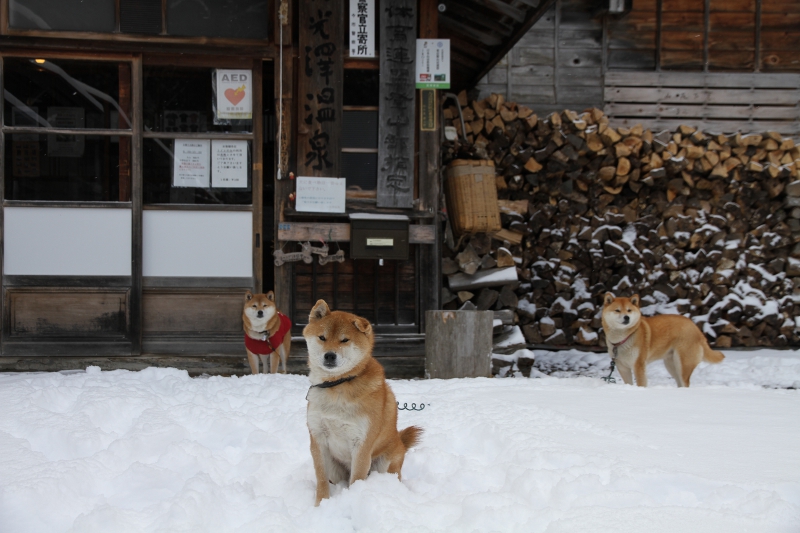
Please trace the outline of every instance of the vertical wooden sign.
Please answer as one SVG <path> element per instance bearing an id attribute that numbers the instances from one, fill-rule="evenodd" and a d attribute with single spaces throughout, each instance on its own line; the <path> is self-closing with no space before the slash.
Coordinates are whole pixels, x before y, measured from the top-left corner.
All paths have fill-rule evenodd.
<path id="1" fill-rule="evenodd" d="M 342 116 L 342 95 L 343 73 L 342 45 L 344 41 L 343 12 L 343 0 L 302 0 L 299 4 L 299 62 L 298 114 L 297 175 L 339 177 L 340 162 L 340 135 Z"/>
<path id="2" fill-rule="evenodd" d="M 416 0 L 382 0 L 381 4 L 380 23 L 380 78 L 379 145 L 377 207 L 411 208 L 413 204 L 414 183 L 415 101 L 415 50 L 417 27 Z"/>

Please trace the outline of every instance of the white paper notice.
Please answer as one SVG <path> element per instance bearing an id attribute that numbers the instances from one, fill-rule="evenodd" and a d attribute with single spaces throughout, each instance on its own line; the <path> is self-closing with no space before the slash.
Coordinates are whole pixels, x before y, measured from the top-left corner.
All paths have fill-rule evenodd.
<path id="1" fill-rule="evenodd" d="M 375 58 L 375 11 L 374 0 L 350 0 L 350 26 L 349 30 L 350 48 L 350 57 L 371 58 Z"/>
<path id="2" fill-rule="evenodd" d="M 210 179 L 210 168 L 209 164 L 210 152 L 210 140 L 188 140 L 176 139 L 174 144 L 173 187 L 191 187 L 208 188 Z"/>
<path id="3" fill-rule="evenodd" d="M 248 120 L 252 119 L 252 72 L 248 70 L 238 70 L 216 69 L 216 119 L 220 120 L 241 119 Z"/>
<path id="4" fill-rule="evenodd" d="M 219 188 L 247 188 L 248 182 L 247 178 L 248 174 L 247 164 L 248 154 L 248 141 L 236 141 L 212 140 L 212 187 Z"/>
<path id="5" fill-rule="evenodd" d="M 83 135 L 76 135 L 61 133 L 48 134 L 48 156 L 53 157 L 82 157 L 84 152 L 85 138 Z M 81 129 L 85 127 L 84 108 L 66 107 L 47 107 L 47 120 L 50 125 L 55 128 L 76 129 Z"/>
<path id="6" fill-rule="evenodd" d="M 345 213 L 346 178 L 314 177 L 297 177 L 296 182 L 296 210 L 306 212 Z"/>

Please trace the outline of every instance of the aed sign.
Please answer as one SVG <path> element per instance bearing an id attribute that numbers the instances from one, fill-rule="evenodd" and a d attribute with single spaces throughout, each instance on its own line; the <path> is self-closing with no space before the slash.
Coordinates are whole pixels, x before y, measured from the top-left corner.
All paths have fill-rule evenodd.
<path id="1" fill-rule="evenodd" d="M 215 73 L 216 91 L 216 120 L 252 120 L 252 70 L 245 70 L 217 69 Z"/>

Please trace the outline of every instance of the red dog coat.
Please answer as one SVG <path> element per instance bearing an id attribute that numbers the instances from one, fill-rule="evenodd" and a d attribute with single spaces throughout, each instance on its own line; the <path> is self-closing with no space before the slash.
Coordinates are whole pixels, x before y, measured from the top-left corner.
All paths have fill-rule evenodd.
<path id="1" fill-rule="evenodd" d="M 258 355 L 266 355 L 276 351 L 276 348 L 281 345 L 285 336 L 290 330 L 292 325 L 290 319 L 282 313 L 278 312 L 278 316 L 280 320 L 280 326 L 277 332 L 271 337 L 264 340 L 254 339 L 245 333 L 245 344 L 247 349 L 252 353 Z"/>

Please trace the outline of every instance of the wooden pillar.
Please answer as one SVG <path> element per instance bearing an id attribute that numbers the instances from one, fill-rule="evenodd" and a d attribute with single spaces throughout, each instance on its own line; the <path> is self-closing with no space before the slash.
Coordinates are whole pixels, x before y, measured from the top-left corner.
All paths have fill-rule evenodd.
<path id="1" fill-rule="evenodd" d="M 142 113 L 143 95 L 143 78 L 142 55 L 137 55 L 131 64 L 132 72 L 132 106 L 131 169 L 132 242 L 132 269 L 131 276 L 132 282 L 130 298 L 130 327 L 132 344 L 131 349 L 132 355 L 140 355 L 142 350 L 143 309 L 142 305 L 143 293 L 143 235 L 142 231 L 143 203 L 143 117 Z"/>
<path id="2" fill-rule="evenodd" d="M 427 311 L 440 308 L 441 282 L 441 239 L 438 216 L 441 190 L 440 154 L 441 130 L 439 91 L 434 89 L 434 107 L 436 115 L 436 127 L 434 131 L 420 131 L 418 139 L 419 145 L 418 167 L 419 177 L 419 210 L 430 214 L 434 223 L 435 241 L 433 245 L 419 245 L 419 269 L 421 290 L 420 295 L 420 310 L 421 332 L 426 332 L 427 328 L 425 321 Z M 438 2 L 434 0 L 420 0 L 419 18 L 420 38 L 434 39 L 438 37 Z"/>
<path id="3" fill-rule="evenodd" d="M 123 202 L 127 202 L 131 201 L 131 137 L 120 136 L 119 138 L 118 201 Z M 118 68 L 119 76 L 119 104 L 126 117 L 121 112 L 117 123 L 111 126 L 121 129 L 130 129 L 131 125 L 130 121 L 131 109 L 131 64 L 126 62 L 120 64 Z"/>
<path id="4" fill-rule="evenodd" d="M 252 218 L 253 230 L 252 235 L 253 265 L 253 288 L 256 293 L 263 293 L 263 250 L 264 246 L 263 231 L 263 181 L 264 177 L 263 162 L 263 89 L 262 85 L 263 69 L 262 61 L 256 58 L 253 62 L 252 70 L 253 92 L 253 131 L 252 164 Z"/>
<path id="5" fill-rule="evenodd" d="M 5 319 L 5 291 L 3 283 L 4 277 L 4 232 L 0 230 L 0 353 L 2 353 L 2 344 L 6 339 L 7 331 L 5 331 L 6 320 Z M 4 228 L 4 210 L 2 203 L 5 199 L 5 142 L 4 133 L 0 127 L 0 161 L 3 162 L 0 166 L 0 229 Z M 4 111 L 5 107 L 4 96 L 4 92 L 0 90 L 0 125 L 5 124 Z M 4 64 L 3 57 L 0 57 L 0 87 L 4 87 Z M 0 23 L 5 23 L 5 19 L 4 14 L 0 16 Z M 6 8 L 5 4 L 0 4 L 0 8 Z"/>
<path id="6" fill-rule="evenodd" d="M 277 180 L 277 168 L 268 169 L 265 173 L 267 179 L 275 180 L 274 193 L 274 230 L 273 241 L 277 250 L 284 244 L 278 240 L 278 232 L 280 225 L 284 220 L 283 214 L 289 195 L 293 190 L 294 184 L 288 177 L 290 170 L 293 166 L 295 124 L 293 120 L 295 116 L 293 94 L 295 79 L 296 52 L 292 45 L 292 21 L 293 15 L 292 2 L 285 0 L 286 19 L 282 29 L 284 41 L 280 42 L 280 17 L 276 17 L 275 34 L 275 41 L 282 50 L 283 62 L 280 61 L 280 53 L 275 53 L 274 72 L 274 88 L 276 117 L 280 117 L 282 123 L 280 136 L 275 144 L 275 162 L 277 166 L 280 152 L 281 167 L 280 172 L 281 179 Z M 292 301 L 292 271 L 291 263 L 285 263 L 279 267 L 274 267 L 274 289 L 278 308 L 291 317 Z M 272 250 L 265 250 L 266 261 L 273 262 Z M 282 94 L 282 108 L 279 103 Z"/>

